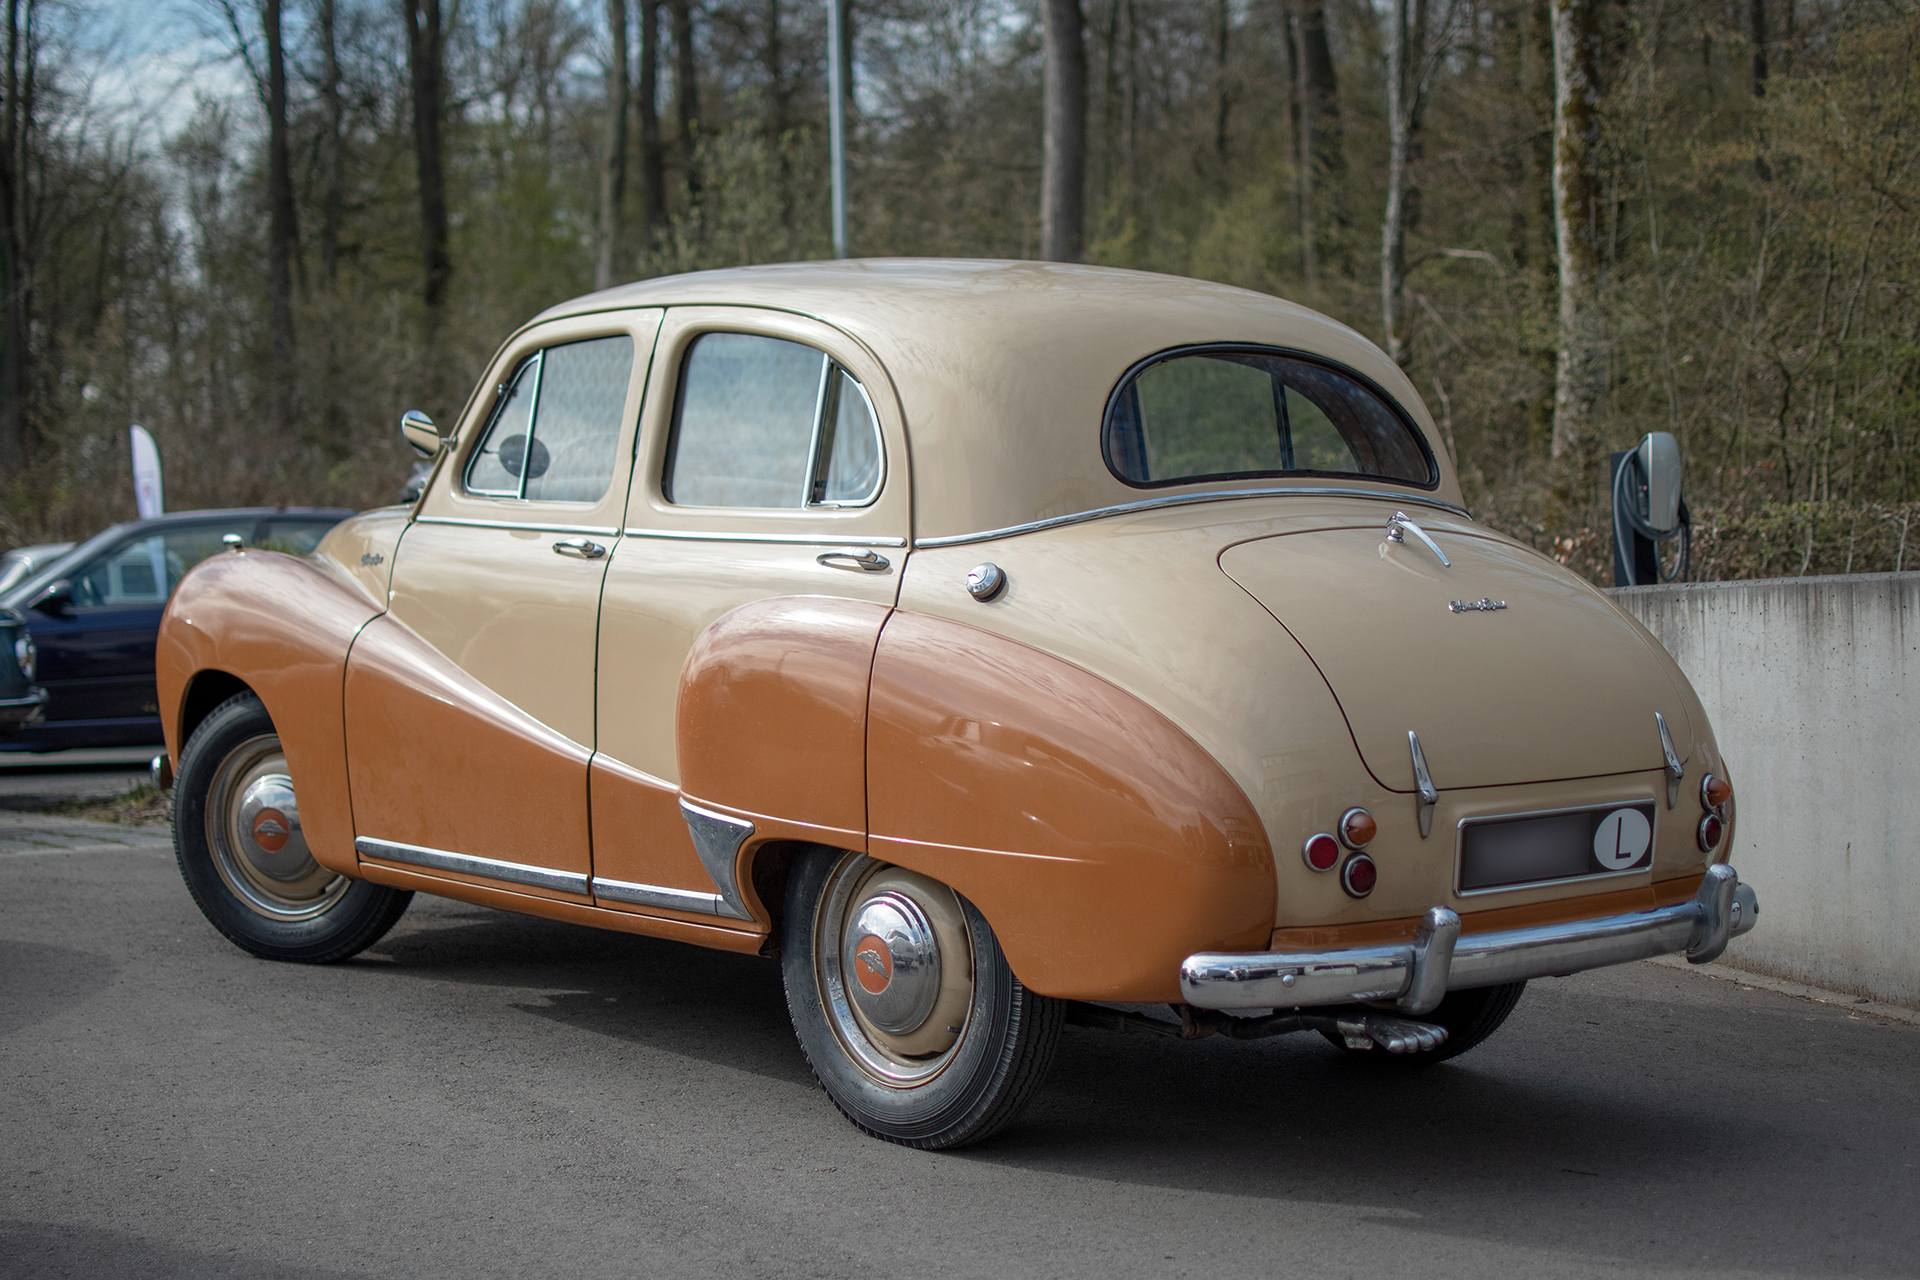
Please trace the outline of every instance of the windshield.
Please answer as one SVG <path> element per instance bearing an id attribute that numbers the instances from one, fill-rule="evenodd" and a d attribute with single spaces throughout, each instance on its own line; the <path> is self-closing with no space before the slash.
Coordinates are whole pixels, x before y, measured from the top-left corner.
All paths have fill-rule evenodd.
<path id="1" fill-rule="evenodd" d="M 76 546 L 24 581 L 9 588 L 0 597 L 0 606 L 24 607 L 48 585 L 57 580 L 115 539 L 125 526 L 113 525 Z"/>
<path id="2" fill-rule="evenodd" d="M 1424 438 L 1387 399 L 1356 375 L 1313 361 L 1259 348 L 1219 347 L 1170 352 L 1131 371 L 1110 400 L 1103 431 L 1103 447 L 1109 468 L 1125 482 L 1140 487 L 1203 480 L 1299 475 L 1377 478 L 1430 488 L 1438 479 Z"/>

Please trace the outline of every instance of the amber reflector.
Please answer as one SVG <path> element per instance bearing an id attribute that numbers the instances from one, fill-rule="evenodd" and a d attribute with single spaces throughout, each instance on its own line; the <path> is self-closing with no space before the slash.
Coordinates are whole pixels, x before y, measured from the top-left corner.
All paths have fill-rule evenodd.
<path id="1" fill-rule="evenodd" d="M 1303 849 L 1304 860 L 1311 869 L 1322 872 L 1332 870 L 1340 857 L 1340 846 L 1333 836 L 1325 833 L 1319 833 L 1308 838 Z"/>
<path id="2" fill-rule="evenodd" d="M 1711 852 L 1718 846 L 1722 838 L 1724 830 L 1723 824 L 1718 815 L 1709 812 L 1701 821 L 1698 828 L 1698 843 L 1702 851 Z"/>
<path id="3" fill-rule="evenodd" d="M 1356 807 L 1349 810 L 1341 817 L 1340 831 L 1344 842 L 1348 847 L 1356 850 L 1364 847 L 1377 835 L 1377 823 L 1365 809 Z"/>
<path id="4" fill-rule="evenodd" d="M 1342 871 L 1341 879 L 1343 887 L 1348 894 L 1356 898 L 1365 897 L 1372 892 L 1377 882 L 1377 867 L 1373 860 L 1365 854 L 1356 854 L 1348 859 Z"/>
<path id="5" fill-rule="evenodd" d="M 1710 773 L 1702 778 L 1701 794 L 1704 807 L 1716 809 L 1725 804 L 1732 794 L 1731 784 L 1724 779 Z"/>

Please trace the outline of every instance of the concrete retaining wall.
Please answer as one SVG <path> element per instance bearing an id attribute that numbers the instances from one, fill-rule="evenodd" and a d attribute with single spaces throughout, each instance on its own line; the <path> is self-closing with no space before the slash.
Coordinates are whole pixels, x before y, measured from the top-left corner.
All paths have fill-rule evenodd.
<path id="1" fill-rule="evenodd" d="M 1610 593 L 1664 643 L 1692 682 L 1710 717 L 1736 787 L 1737 827 L 1731 862 L 1758 893 L 1762 909 L 1758 927 L 1728 948 L 1727 964 L 1920 1010 L 1920 572 L 1765 580 L 1624 589 Z"/>

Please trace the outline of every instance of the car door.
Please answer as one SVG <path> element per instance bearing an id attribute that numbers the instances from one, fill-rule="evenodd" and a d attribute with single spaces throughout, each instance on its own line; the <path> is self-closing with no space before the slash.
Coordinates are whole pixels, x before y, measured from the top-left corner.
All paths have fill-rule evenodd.
<path id="1" fill-rule="evenodd" d="M 161 735 L 155 684 L 154 649 L 162 612 L 172 591 L 187 570 L 223 548 L 222 538 L 229 533 L 251 540 L 257 520 L 251 514 L 218 522 L 186 523 L 141 531 L 107 548 L 68 575 L 72 603 L 62 617 L 30 610 L 29 619 L 39 653 L 39 679 L 50 695 L 43 722 L 28 731 L 51 746 L 158 743 Z"/>
<path id="2" fill-rule="evenodd" d="M 593 744 L 597 609 L 609 554 L 619 539 L 640 397 L 660 313 L 651 310 L 578 318 L 542 326 L 512 341 L 490 373 L 491 394 L 475 396 L 451 457 L 441 464 L 395 554 L 387 614 L 365 628 L 349 659 L 346 691 L 349 768 L 360 856 L 515 886 L 516 891 L 584 898 L 590 866 L 586 779 Z"/>
<path id="3" fill-rule="evenodd" d="M 609 565 L 600 619 L 597 747 L 591 784 L 595 894 L 601 905 L 701 919 L 743 917 L 749 908 L 731 865 L 748 830 L 774 812 L 812 814 L 790 835 L 858 847 L 864 839 L 864 767 L 859 728 L 847 718 L 864 714 L 864 678 L 881 625 L 897 594 L 911 522 L 904 428 L 887 374 L 864 347 L 829 325 L 781 313 L 732 306 L 670 309 L 657 346 L 624 535 Z M 717 619 L 745 605 L 795 601 L 791 622 L 810 638 L 768 635 L 763 651 L 729 673 L 730 689 L 750 703 L 757 685 L 810 661 L 800 650 L 827 633 L 853 657 L 855 687 L 819 710 L 838 727 L 823 737 L 803 726 L 775 726 L 720 744 L 726 767 L 747 782 L 753 802 L 690 793 L 676 733 L 676 710 L 690 656 Z M 832 753 L 848 786 L 785 803 L 780 789 L 805 786 L 802 756 Z"/>

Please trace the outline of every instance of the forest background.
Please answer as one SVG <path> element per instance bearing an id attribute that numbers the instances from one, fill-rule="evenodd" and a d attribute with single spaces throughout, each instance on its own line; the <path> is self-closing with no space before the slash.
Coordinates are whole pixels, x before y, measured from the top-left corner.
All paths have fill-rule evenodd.
<path id="1" fill-rule="evenodd" d="M 1395 352 L 1441 424 L 1475 514 L 1597 580 L 1609 572 L 1605 455 L 1659 429 L 1681 440 L 1698 579 L 1898 569 L 1920 546 L 1920 326 L 1920 4 L 1890 0 L 849 0 L 842 30 L 850 96 L 852 254 L 1069 258 L 1223 280 L 1326 310 Z M 145 423 L 162 447 L 170 508 L 276 503 L 366 506 L 393 501 L 412 461 L 395 427 L 402 409 L 452 419 L 498 341 L 541 308 L 599 285 L 681 270 L 830 256 L 825 2 L 746 0 L 193 0 L 246 92 L 201 95 L 173 128 L 100 92 L 114 58 L 82 0 L 8 0 L 0 167 L 0 545 L 82 536 L 133 513 L 126 424 Z M 1080 170 L 1045 163 L 1051 106 L 1083 113 Z M 1583 223 L 1556 228 L 1555 153 L 1583 190 Z"/>

